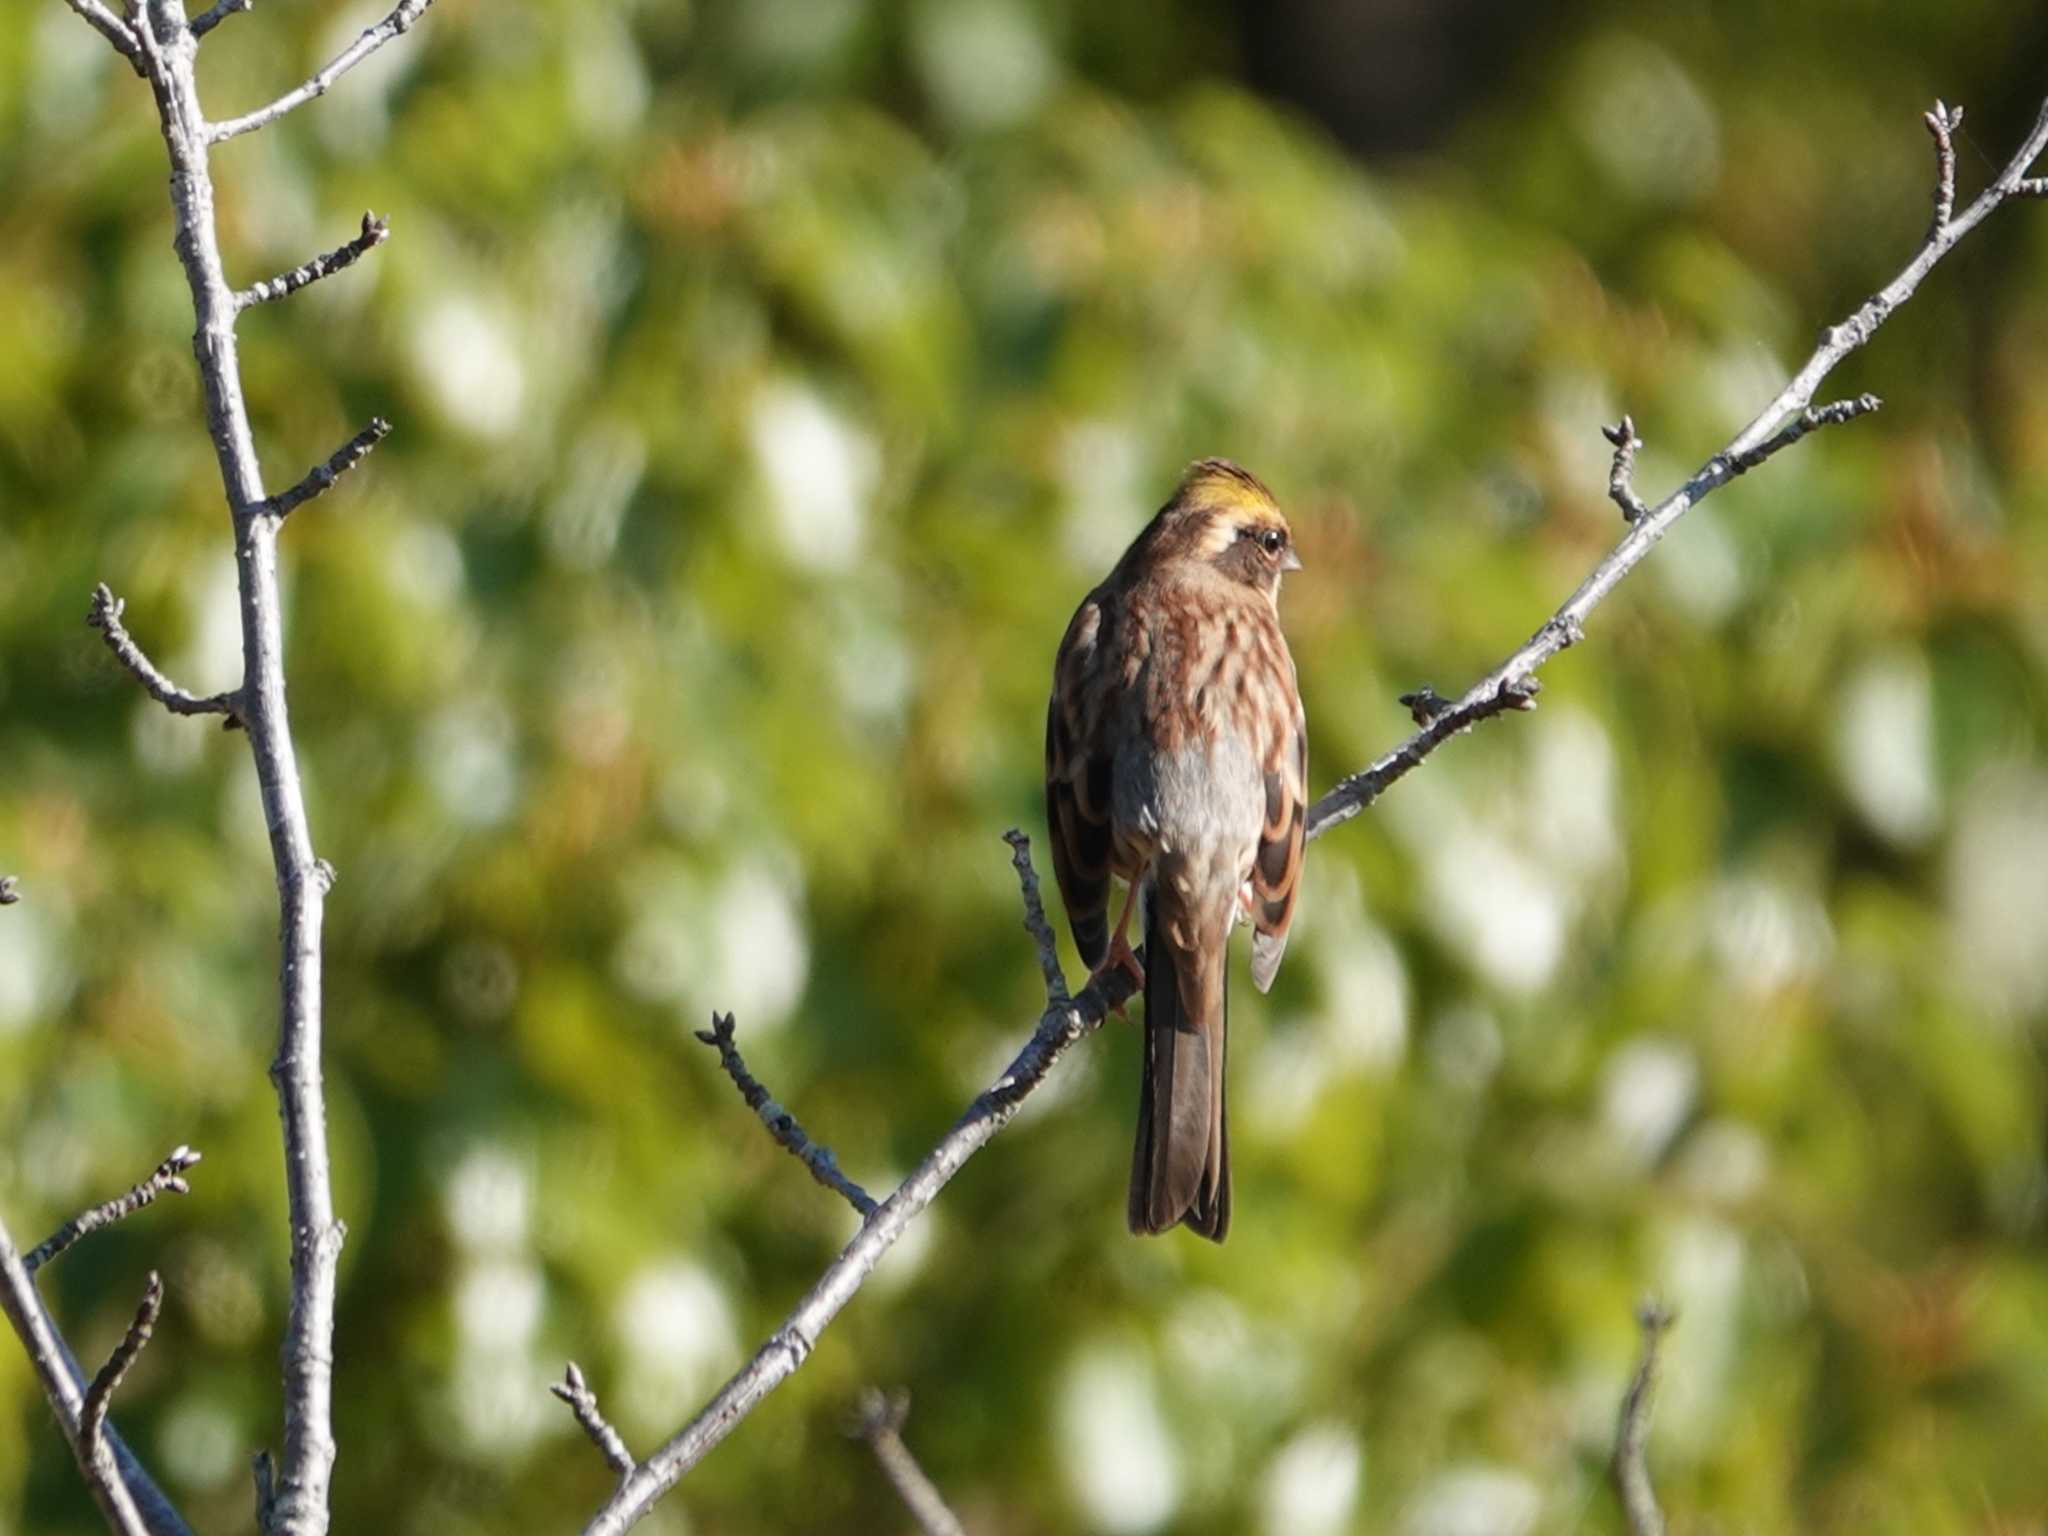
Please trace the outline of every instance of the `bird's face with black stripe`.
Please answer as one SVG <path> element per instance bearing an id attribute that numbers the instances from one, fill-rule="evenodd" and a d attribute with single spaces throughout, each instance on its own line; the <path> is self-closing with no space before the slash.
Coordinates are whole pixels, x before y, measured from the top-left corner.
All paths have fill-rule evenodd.
<path id="1" fill-rule="evenodd" d="M 1195 463 L 1154 524 L 1162 552 L 1205 562 L 1232 580 L 1257 589 L 1276 603 L 1282 575 L 1302 568 L 1288 524 L 1270 491 L 1253 474 L 1226 460 L 1212 459 Z"/>

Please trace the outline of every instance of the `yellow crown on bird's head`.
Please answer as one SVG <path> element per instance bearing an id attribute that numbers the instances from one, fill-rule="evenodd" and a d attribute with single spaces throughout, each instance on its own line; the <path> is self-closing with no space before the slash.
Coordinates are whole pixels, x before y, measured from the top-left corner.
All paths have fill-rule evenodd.
<path id="1" fill-rule="evenodd" d="M 1192 462 L 1185 471 L 1172 501 L 1186 507 L 1243 514 L 1280 516 L 1277 501 L 1269 489 L 1252 473 L 1231 460 L 1220 458 L 1204 458 Z"/>
<path id="2" fill-rule="evenodd" d="M 1271 491 L 1253 473 L 1225 458 L 1205 458 L 1190 464 L 1174 494 L 1152 526 L 1162 550 L 1176 550 L 1198 558 L 1223 562 L 1234 558 L 1232 548 L 1245 540 L 1268 546 L 1279 570 L 1298 570 L 1301 562 L 1293 555 L 1291 530 Z M 1259 568 L 1252 562 L 1241 574 L 1255 580 Z"/>

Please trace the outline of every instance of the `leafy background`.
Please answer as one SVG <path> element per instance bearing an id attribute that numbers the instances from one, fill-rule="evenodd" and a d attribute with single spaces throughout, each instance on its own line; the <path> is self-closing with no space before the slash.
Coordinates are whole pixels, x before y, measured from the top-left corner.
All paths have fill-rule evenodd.
<path id="1" fill-rule="evenodd" d="M 636 1448 L 655 1445 L 746 1355 L 848 1234 L 850 1217 L 768 1142 L 689 1031 L 729 1006 L 754 1066 L 871 1187 L 908 1168 L 1030 1028 L 1038 989 L 999 832 L 1037 826 L 1043 688 L 1066 615 L 1194 455 L 1226 452 L 1259 469 L 1292 510 L 1308 565 L 1285 599 L 1321 788 L 1403 735 L 1402 688 L 1461 686 L 1528 632 L 1617 534 L 1597 425 L 1631 409 L 1649 440 L 1639 482 L 1660 493 L 1749 418 L 1812 339 L 1893 272 L 1926 227 L 1931 100 L 1964 101 L 1966 193 L 2032 121 L 2046 27 L 2026 6 L 1886 3 L 1452 6 L 793 0 L 583 4 L 450 0 L 321 103 L 215 154 L 230 269 L 248 281 L 339 242 L 371 206 L 396 236 L 358 270 L 244 320 L 242 356 L 268 474 L 286 484 L 375 412 L 399 430 L 343 491 L 298 514 L 286 539 L 292 697 L 319 847 L 341 871 L 329 911 L 329 1085 L 346 1247 L 339 1335 L 337 1528 L 452 1533 L 574 1528 L 609 1478 L 544 1385 L 577 1357 Z M 1694 513 L 1549 674 L 1542 710 L 1454 744 L 1362 821 L 1317 845 L 1291 961 L 1270 1000 L 1239 996 L 1232 1072 L 1240 1214 L 1227 1247 L 1123 1235 L 1136 1031 L 1108 1027 L 959 1179 L 792 1380 L 648 1522 L 664 1533 L 868 1531 L 907 1524 L 844 1421 L 863 1384 L 911 1389 L 910 1441 L 975 1531 L 1528 1533 L 1618 1529 L 1601 1470 L 1646 1290 L 1678 1306 L 1653 1465 L 1683 1530 L 2039 1532 L 2048 1520 L 2048 1318 L 2043 1111 L 2048 999 L 2048 515 L 2048 215 L 2021 205 L 1973 238 L 1837 383 L 1887 397 L 1883 415 L 1811 440 Z M 104 1351 L 158 1265 L 171 1301 L 116 1416 L 203 1529 L 249 1530 L 248 1453 L 274 1440 L 285 1251 L 271 1092 L 273 886 L 244 743 L 148 707 L 80 622 L 93 581 L 110 580 L 157 658 L 200 691 L 235 680 L 232 573 L 146 93 L 56 0 L 0 4 L 0 859 L 29 897 L 0 916 L 0 1202 L 25 1243 L 189 1140 L 207 1153 L 193 1190 L 66 1257 L 45 1285 L 81 1352 Z M 269 0 L 206 44 L 202 87 L 223 117 L 275 95 L 380 11 Z M 62 1534 L 96 1527 L 18 1350 L 0 1349 L 0 1527 Z"/>

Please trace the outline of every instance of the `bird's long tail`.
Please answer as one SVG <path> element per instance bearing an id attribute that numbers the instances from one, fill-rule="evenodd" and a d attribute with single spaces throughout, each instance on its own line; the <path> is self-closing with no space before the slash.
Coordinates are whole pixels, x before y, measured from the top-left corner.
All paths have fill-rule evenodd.
<path id="1" fill-rule="evenodd" d="M 1231 1203 L 1225 1104 L 1225 1053 L 1227 1002 L 1224 972 L 1228 940 L 1192 952 L 1175 950 L 1162 930 L 1157 892 L 1148 890 L 1145 905 L 1145 1057 L 1128 1210 L 1129 1227 L 1135 1233 L 1161 1233 L 1182 1222 L 1200 1234 L 1220 1243 L 1227 1234 Z"/>

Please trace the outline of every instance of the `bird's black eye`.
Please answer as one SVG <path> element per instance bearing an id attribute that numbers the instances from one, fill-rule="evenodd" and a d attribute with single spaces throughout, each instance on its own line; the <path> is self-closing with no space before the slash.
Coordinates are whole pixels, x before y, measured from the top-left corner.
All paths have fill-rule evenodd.
<path id="1" fill-rule="evenodd" d="M 1278 529 L 1266 528 L 1258 533 L 1257 538 L 1263 550 L 1270 556 L 1277 556 L 1286 545 L 1286 535 Z"/>

